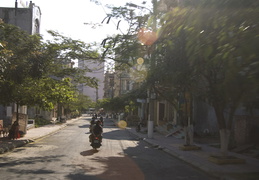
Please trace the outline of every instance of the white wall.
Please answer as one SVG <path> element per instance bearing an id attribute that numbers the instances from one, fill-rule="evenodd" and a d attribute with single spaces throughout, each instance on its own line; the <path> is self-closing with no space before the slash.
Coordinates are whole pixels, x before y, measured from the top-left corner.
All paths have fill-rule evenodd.
<path id="1" fill-rule="evenodd" d="M 82 91 L 83 94 L 89 96 L 91 100 L 96 101 L 96 99 L 103 99 L 104 93 L 104 62 L 102 62 L 86 60 L 87 61 L 79 61 L 78 64 L 78 68 L 84 68 L 86 67 L 92 70 L 94 72 L 88 72 L 87 71 L 86 76 L 90 77 L 94 77 L 98 79 L 99 80 L 98 85 L 98 90 L 97 92 L 95 88 L 92 88 L 87 86 L 83 86 Z"/>

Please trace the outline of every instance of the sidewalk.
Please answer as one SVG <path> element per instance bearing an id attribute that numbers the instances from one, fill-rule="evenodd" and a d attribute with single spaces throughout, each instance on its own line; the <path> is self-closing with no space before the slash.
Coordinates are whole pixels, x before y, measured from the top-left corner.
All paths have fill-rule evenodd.
<path id="1" fill-rule="evenodd" d="M 37 128 L 33 128 L 28 130 L 24 137 L 20 138 L 16 140 L 10 140 L 9 138 L 5 137 L 0 137 L 0 154 L 2 154 L 11 151 L 15 148 L 23 146 L 26 144 L 27 144 L 41 138 L 49 135 L 58 131 L 63 128 L 67 126 L 67 124 L 71 123 L 79 119 L 73 119 L 71 120 L 67 120 L 67 122 L 62 124 L 53 124 L 44 126 Z"/>
<path id="2" fill-rule="evenodd" d="M 234 164 L 220 165 L 210 162 L 208 159 L 210 155 L 215 155 L 219 153 L 219 149 L 209 146 L 205 144 L 194 144 L 202 148 L 199 150 L 184 151 L 178 148 L 184 144 L 184 140 L 172 136 L 166 137 L 156 132 L 153 133 L 153 138 L 147 138 L 147 135 L 142 132 L 136 132 L 135 128 L 126 128 L 129 132 L 137 136 L 147 142 L 154 147 L 155 147 L 194 166 L 202 170 L 207 173 L 212 174 L 217 177 L 228 180 L 236 179 L 241 180 L 241 179 L 248 180 L 252 180 L 259 179 L 259 159 L 253 158 L 239 154 L 230 152 L 229 155 L 237 157 L 245 160 L 247 162 L 244 164 Z"/>

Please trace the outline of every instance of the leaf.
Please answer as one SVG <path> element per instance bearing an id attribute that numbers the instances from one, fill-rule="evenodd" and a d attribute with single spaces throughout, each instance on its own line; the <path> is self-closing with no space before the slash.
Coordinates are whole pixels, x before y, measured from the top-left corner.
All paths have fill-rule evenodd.
<path id="1" fill-rule="evenodd" d="M 183 25 L 182 25 L 178 27 L 176 31 L 176 35 L 179 36 L 183 28 Z"/>
<path id="2" fill-rule="evenodd" d="M 207 59 L 208 59 L 210 55 L 211 55 L 213 51 L 213 47 L 210 45 L 206 45 L 204 52 L 204 58 Z"/>

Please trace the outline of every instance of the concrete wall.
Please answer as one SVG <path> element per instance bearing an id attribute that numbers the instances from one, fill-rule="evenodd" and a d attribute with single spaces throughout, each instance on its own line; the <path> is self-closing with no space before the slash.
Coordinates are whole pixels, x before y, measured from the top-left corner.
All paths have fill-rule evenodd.
<path id="1" fill-rule="evenodd" d="M 30 4 L 30 7 L 28 8 L 20 8 L 14 9 L 16 8 L 10 8 L 0 7 L 0 17 L 5 23 L 15 25 L 19 27 L 23 30 L 31 34 L 39 33 L 41 18 L 41 13 L 40 8 L 34 5 L 35 4 Z"/>

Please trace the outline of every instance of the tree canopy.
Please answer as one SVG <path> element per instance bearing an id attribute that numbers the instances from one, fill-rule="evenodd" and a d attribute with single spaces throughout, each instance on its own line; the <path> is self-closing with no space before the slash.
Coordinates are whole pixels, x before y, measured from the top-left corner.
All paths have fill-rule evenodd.
<path id="1" fill-rule="evenodd" d="M 56 103 L 67 103 L 76 99 L 78 95 L 76 88 L 79 82 L 92 87 L 97 87 L 97 79 L 95 78 L 85 76 L 85 72 L 89 72 L 92 70 L 87 67 L 84 69 L 73 67 L 73 61 L 80 59 L 81 60 L 99 60 L 99 55 L 97 51 L 93 49 L 93 45 L 89 44 L 63 36 L 56 32 L 50 30 L 49 32 L 53 37 L 53 41 L 43 42 L 41 37 L 38 35 L 30 35 L 18 27 L 0 22 L 0 58 L 1 62 L 0 81 L 1 103 L 7 105 L 14 102 L 20 105 L 27 105 L 32 106 L 37 105 L 42 108 L 51 110 Z"/>
<path id="2" fill-rule="evenodd" d="M 156 92 L 165 99 L 173 104 L 177 105 L 179 98 L 188 94 L 197 99 L 208 102 L 214 108 L 219 125 L 219 129 L 229 133 L 232 126 L 234 114 L 238 107 L 250 105 L 250 107 L 258 104 L 258 87 L 259 45 L 259 30 L 258 21 L 259 1 L 247 0 L 215 0 L 211 1 L 201 0 L 188 0 L 180 1 L 164 0 L 169 10 L 165 13 L 159 13 L 157 1 L 152 1 L 154 4 L 154 11 L 144 15 L 135 15 L 131 9 L 123 8 L 113 8 L 113 12 L 110 18 L 122 17 L 131 24 L 128 34 L 111 37 L 105 40 L 103 44 L 105 49 L 104 53 L 115 51 L 114 60 L 125 64 L 129 67 L 134 67 L 135 63 L 139 57 L 143 58 L 146 65 L 147 75 L 145 80 L 146 86 L 155 88 Z M 139 8 L 136 4 L 135 8 Z"/>

